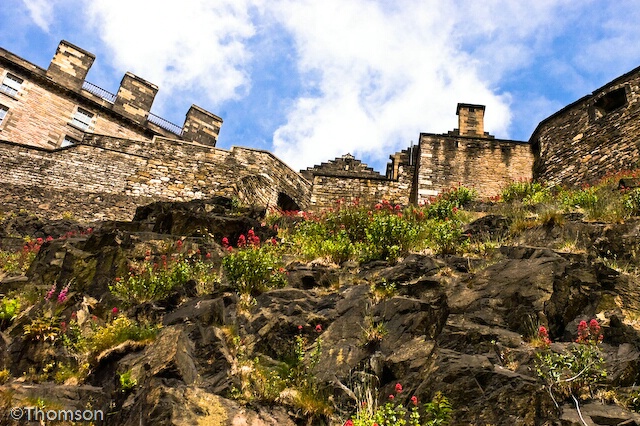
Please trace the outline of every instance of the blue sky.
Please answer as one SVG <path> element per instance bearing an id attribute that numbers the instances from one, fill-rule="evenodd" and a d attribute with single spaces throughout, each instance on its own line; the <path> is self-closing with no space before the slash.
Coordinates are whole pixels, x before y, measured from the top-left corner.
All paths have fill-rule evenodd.
<path id="1" fill-rule="evenodd" d="M 217 145 L 223 149 L 236 145 L 270 150 L 297 170 L 350 152 L 382 172 L 390 154 L 418 141 L 419 132 L 442 133 L 457 127 L 456 106 L 458 102 L 486 104 L 485 130 L 502 139 L 528 140 L 539 121 L 618 76 L 640 65 L 640 5 L 637 1 L 557 0 L 518 1 L 514 0 L 404 0 L 184 0 L 180 2 L 161 0 L 4 0 L 0 12 L 0 46 L 46 69 L 60 40 L 65 39 L 97 55 L 87 80 L 115 93 L 126 70 L 160 86 L 151 111 L 181 126 L 190 104 L 197 104 L 225 119 Z"/>

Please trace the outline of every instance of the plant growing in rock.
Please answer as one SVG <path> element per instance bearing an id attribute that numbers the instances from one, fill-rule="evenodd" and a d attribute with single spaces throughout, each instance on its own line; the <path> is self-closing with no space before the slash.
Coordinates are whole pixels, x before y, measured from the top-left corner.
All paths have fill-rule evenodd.
<path id="1" fill-rule="evenodd" d="M 281 257 L 276 245 L 272 243 L 261 244 L 259 239 L 251 229 L 246 236 L 240 235 L 236 250 L 223 241 L 223 245 L 229 249 L 229 254 L 223 258 L 222 263 L 224 275 L 230 284 L 238 293 L 246 295 L 255 295 L 272 288 L 278 288 L 286 285 L 286 273 L 282 266 Z"/>
<path id="2" fill-rule="evenodd" d="M 513 182 L 504 188 L 501 193 L 501 197 L 504 202 L 508 202 L 519 201 L 525 204 L 535 204 L 546 201 L 550 195 L 550 191 L 542 183 L 525 180 L 521 180 L 519 181 Z"/>
<path id="3" fill-rule="evenodd" d="M 4 329 L 16 318 L 20 311 L 22 305 L 19 297 L 11 298 L 4 297 L 0 303 L 0 330 Z"/>
<path id="4" fill-rule="evenodd" d="M 369 407 L 365 404 L 360 404 L 355 416 L 345 422 L 344 426 L 369 426 L 373 425 L 384 426 L 427 426 L 444 425 L 448 423 L 451 418 L 452 412 L 452 407 L 448 399 L 439 392 L 435 394 L 434 398 L 429 402 L 420 407 L 417 396 L 413 395 L 409 400 L 408 408 L 401 402 L 403 398 L 399 395 L 403 392 L 403 386 L 398 382 L 394 389 L 394 393 L 390 394 L 386 403 L 375 407 Z"/>
<path id="5" fill-rule="evenodd" d="M 41 247 L 44 243 L 53 240 L 52 236 L 45 239 L 41 238 L 34 239 L 27 237 L 24 241 L 24 245 L 20 251 L 12 252 L 13 251 L 0 250 L 0 266 L 1 270 L 10 274 L 21 274 L 25 273 L 35 258 Z"/>
<path id="6" fill-rule="evenodd" d="M 123 393 L 127 393 L 133 390 L 138 384 L 137 380 L 133 377 L 132 372 L 129 370 L 119 374 L 119 378 L 120 388 Z"/>
<path id="7" fill-rule="evenodd" d="M 571 397 L 578 408 L 577 398 L 584 396 L 592 396 L 595 385 L 604 380 L 607 374 L 602 354 L 598 346 L 602 339 L 601 328 L 596 319 L 592 319 L 589 323 L 582 320 L 578 326 L 578 336 L 575 342 L 562 352 L 554 352 L 549 347 L 550 341 L 545 329 L 541 327 L 540 334 L 544 344 L 543 350 L 537 353 L 536 373 L 545 383 L 554 401 L 558 398 L 563 399 Z"/>
<path id="8" fill-rule="evenodd" d="M 212 271 L 212 265 L 197 258 L 188 258 L 182 251 L 183 242 L 179 239 L 175 244 L 176 252 L 164 254 L 153 258 L 148 251 L 144 261 L 138 262 L 132 262 L 129 268 L 129 273 L 123 277 L 116 277 L 109 287 L 112 294 L 129 306 L 161 300 L 167 297 L 177 288 L 183 285 L 193 278 L 201 288 L 206 288 L 205 281 L 209 286 L 218 281 L 217 275 Z"/>

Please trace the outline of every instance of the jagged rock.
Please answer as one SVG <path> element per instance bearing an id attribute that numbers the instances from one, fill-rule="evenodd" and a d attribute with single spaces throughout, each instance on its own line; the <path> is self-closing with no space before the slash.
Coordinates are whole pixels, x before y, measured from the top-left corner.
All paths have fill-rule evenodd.
<path id="1" fill-rule="evenodd" d="M 505 216 L 499 215 L 489 214 L 469 223 L 464 229 L 463 233 L 476 240 L 498 240 L 507 236 L 511 225 L 511 220 Z"/>
<path id="2" fill-rule="evenodd" d="M 177 327 L 167 327 L 161 331 L 156 340 L 145 348 L 142 353 L 131 354 L 122 359 L 120 364 L 124 367 L 124 371 L 131 371 L 131 375 L 140 383 L 147 383 L 153 377 L 160 377 L 168 379 L 173 379 L 186 384 L 193 384 L 198 378 L 198 373 L 193 353 L 194 345 L 182 329 Z"/>
<path id="3" fill-rule="evenodd" d="M 162 379 L 154 378 L 140 391 L 132 398 L 126 402 L 123 408 L 113 415 L 113 423 L 122 426 L 191 426 L 196 425 L 219 426 L 295 426 L 283 408 L 275 407 L 256 407 L 255 411 L 246 407 L 196 386 L 190 386 L 170 384 Z"/>

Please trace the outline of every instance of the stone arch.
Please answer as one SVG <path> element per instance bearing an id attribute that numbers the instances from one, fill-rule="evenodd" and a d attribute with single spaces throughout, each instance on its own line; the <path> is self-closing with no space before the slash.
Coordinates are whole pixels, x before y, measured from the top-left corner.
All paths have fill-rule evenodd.
<path id="1" fill-rule="evenodd" d="M 280 210 L 285 211 L 298 211 L 302 209 L 300 207 L 290 196 L 283 192 L 279 192 L 277 200 L 277 206 Z"/>

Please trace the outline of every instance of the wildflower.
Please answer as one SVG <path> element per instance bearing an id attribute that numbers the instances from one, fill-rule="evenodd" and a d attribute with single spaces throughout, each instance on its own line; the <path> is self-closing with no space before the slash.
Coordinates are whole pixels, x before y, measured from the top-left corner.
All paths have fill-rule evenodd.
<path id="1" fill-rule="evenodd" d="M 348 420 L 344 423 L 344 426 L 353 426 L 353 421 L 350 419 Z"/>
<path id="2" fill-rule="evenodd" d="M 234 251 L 233 250 L 233 248 L 234 247 L 231 246 L 227 247 L 227 251 L 230 252 Z"/>
<path id="3" fill-rule="evenodd" d="M 41 237 L 37 238 L 36 242 L 38 245 L 42 245 L 44 241 L 43 238 L 39 238 Z"/>
<path id="4" fill-rule="evenodd" d="M 418 404 L 418 400 L 416 396 L 415 395 L 411 397 L 411 403 L 415 406 L 419 405 Z"/>
<path id="5" fill-rule="evenodd" d="M 46 237 L 45 241 L 48 242 L 53 241 L 53 237 L 49 235 L 49 236 Z"/>
<path id="6" fill-rule="evenodd" d="M 57 285 L 56 287 L 55 283 L 47 293 L 45 297 L 45 300 L 49 300 L 52 299 L 57 289 Z"/>
<path id="7" fill-rule="evenodd" d="M 302 325 L 298 325 L 298 330 L 302 330 L 303 328 L 303 326 Z"/>
<path id="8" fill-rule="evenodd" d="M 545 343 L 543 344 L 549 345 L 551 342 L 549 338 L 547 329 L 543 326 L 540 326 L 538 330 L 538 335 L 540 339 Z"/>
<path id="9" fill-rule="evenodd" d="M 69 288 L 68 284 L 67 286 L 64 287 L 60 292 L 57 299 L 58 301 L 58 303 L 63 303 L 66 301 Z"/>
<path id="10" fill-rule="evenodd" d="M 274 246 L 278 245 L 277 244 L 277 242 L 276 238 L 272 238 L 271 240 L 271 244 Z"/>
<path id="11" fill-rule="evenodd" d="M 120 282 L 121 281 L 121 277 L 116 277 L 115 280 L 116 282 Z"/>
<path id="12" fill-rule="evenodd" d="M 394 399 L 394 395 L 392 394 L 390 394 L 389 397 L 390 400 L 393 400 Z"/>
<path id="13" fill-rule="evenodd" d="M 183 245 L 183 241 L 181 240 L 177 240 L 176 243 L 176 245 L 179 251 L 181 249 Z"/>
<path id="14" fill-rule="evenodd" d="M 66 322 L 62 321 L 60 324 L 60 327 L 63 332 L 66 331 L 67 326 Z"/>
<path id="15" fill-rule="evenodd" d="M 77 317 L 77 313 L 76 312 L 72 312 L 71 317 L 73 319 L 75 319 Z"/>
<path id="16" fill-rule="evenodd" d="M 315 331 L 319 333 L 323 332 L 322 331 L 322 327 L 321 324 L 317 324 L 315 328 Z"/>
<path id="17" fill-rule="evenodd" d="M 246 244 L 246 237 L 243 235 L 245 234 L 241 234 L 238 239 L 237 246 L 240 247 L 244 247 Z"/>
<path id="18" fill-rule="evenodd" d="M 207 252 L 205 256 L 206 259 L 210 259 L 211 257 L 211 253 L 209 252 Z M 229 245 L 229 249 L 233 249 L 230 247 Z"/>
<path id="19" fill-rule="evenodd" d="M 401 393 L 403 389 L 401 384 L 399 383 L 398 382 L 395 386 L 395 389 L 396 393 Z"/>
<path id="20" fill-rule="evenodd" d="M 116 307 L 113 307 L 111 311 L 113 315 L 117 315 L 119 311 L 120 310 Z"/>
<path id="21" fill-rule="evenodd" d="M 399 211 L 400 209 L 401 211 L 401 207 L 398 203 L 396 206 L 395 204 L 395 210 Z"/>
<path id="22" fill-rule="evenodd" d="M 375 209 L 378 210 L 380 210 L 382 208 L 382 204 L 378 203 L 375 205 Z"/>
<path id="23" fill-rule="evenodd" d="M 227 237 L 223 237 L 222 240 L 222 246 L 226 248 L 227 247 L 229 246 L 229 241 Z"/>

